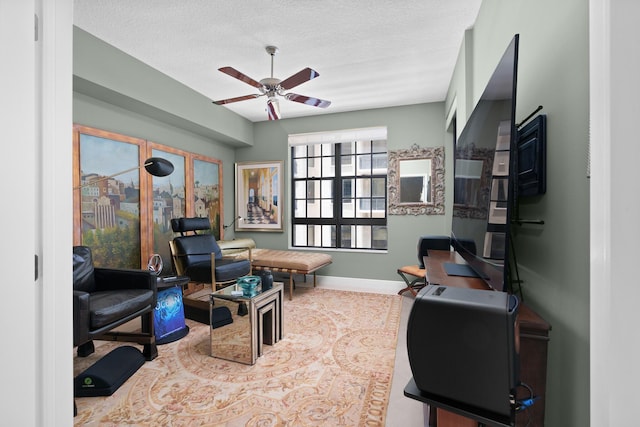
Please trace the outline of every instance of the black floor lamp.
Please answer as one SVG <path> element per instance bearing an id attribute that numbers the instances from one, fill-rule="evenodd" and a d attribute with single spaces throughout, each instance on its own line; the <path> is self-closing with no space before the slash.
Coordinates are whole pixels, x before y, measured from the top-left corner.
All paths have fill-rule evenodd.
<path id="1" fill-rule="evenodd" d="M 173 164 L 169 161 L 163 158 L 157 157 L 151 157 L 146 159 L 142 165 L 138 166 L 107 176 L 96 179 L 84 184 L 75 187 L 76 189 L 88 186 L 104 180 L 110 179 L 116 176 L 139 169 L 144 167 L 147 172 L 153 176 L 162 177 L 170 175 L 174 170 Z"/>

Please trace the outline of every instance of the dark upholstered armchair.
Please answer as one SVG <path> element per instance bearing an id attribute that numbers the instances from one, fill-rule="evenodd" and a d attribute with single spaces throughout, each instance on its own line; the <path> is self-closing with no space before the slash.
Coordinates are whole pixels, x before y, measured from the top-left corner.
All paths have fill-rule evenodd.
<path id="1" fill-rule="evenodd" d="M 144 345 L 143 354 L 147 360 L 153 360 L 157 355 L 157 348 L 155 340 L 153 319 L 157 298 L 157 277 L 147 270 L 94 268 L 90 248 L 85 246 L 74 246 L 73 251 L 73 302 L 74 346 L 78 346 L 77 355 L 84 358 L 95 351 L 93 340 L 98 339 L 135 342 Z M 137 317 L 141 317 L 142 328 L 141 333 L 114 332 L 113 329 Z"/>
<path id="2" fill-rule="evenodd" d="M 224 285 L 234 283 L 240 277 L 251 274 L 251 249 L 245 247 L 248 253 L 247 258 L 241 258 L 236 254 L 232 257 L 223 257 L 222 252 L 213 235 L 209 234 L 197 234 L 201 231 L 210 229 L 209 218 L 177 218 L 171 220 L 172 230 L 181 234 L 169 242 L 175 271 L 179 275 L 188 276 L 192 282 L 211 284 L 213 291 Z"/>

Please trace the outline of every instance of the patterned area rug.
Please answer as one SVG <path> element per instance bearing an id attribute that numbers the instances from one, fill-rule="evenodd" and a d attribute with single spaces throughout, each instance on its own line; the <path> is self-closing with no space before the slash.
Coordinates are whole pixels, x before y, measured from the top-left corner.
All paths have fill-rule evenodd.
<path id="1" fill-rule="evenodd" d="M 205 325 L 186 320 L 191 330 L 186 337 L 173 343 L 158 346 L 159 356 L 153 362 L 147 362 L 110 397 L 76 398 L 78 413 L 74 420 L 76 426 L 83 425 L 117 426 L 122 425 L 166 426 L 384 426 L 391 385 L 401 308 L 401 296 L 298 287 L 293 301 L 284 301 L 284 338 L 273 346 L 265 346 L 264 353 L 253 367 L 209 357 L 209 328 Z M 96 342 L 96 353 L 88 358 L 74 358 L 74 375 L 78 374 L 116 346 L 128 343 Z"/>

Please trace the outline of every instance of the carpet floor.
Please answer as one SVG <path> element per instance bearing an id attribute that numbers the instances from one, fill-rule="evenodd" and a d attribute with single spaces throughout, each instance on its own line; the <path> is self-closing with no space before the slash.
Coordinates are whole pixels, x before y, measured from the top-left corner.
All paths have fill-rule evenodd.
<path id="1" fill-rule="evenodd" d="M 209 326 L 188 320 L 190 333 L 179 341 L 159 346 L 159 357 L 146 363 L 111 396 L 76 398 L 78 413 L 74 420 L 74 425 L 205 426 L 384 426 L 392 380 L 402 302 L 401 296 L 297 287 L 293 301 L 284 301 L 284 338 L 273 346 L 265 346 L 263 355 L 251 366 L 209 357 Z M 86 358 L 74 357 L 74 375 L 78 374 L 114 348 L 128 343 L 96 342 L 96 353 Z"/>

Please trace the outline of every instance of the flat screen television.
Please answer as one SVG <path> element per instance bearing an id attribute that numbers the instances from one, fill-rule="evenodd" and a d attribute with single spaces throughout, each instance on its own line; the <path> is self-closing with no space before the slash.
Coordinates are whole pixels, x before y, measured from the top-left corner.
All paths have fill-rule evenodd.
<path id="1" fill-rule="evenodd" d="M 508 291 L 509 263 L 509 226 L 517 195 L 517 154 L 517 132 L 515 121 L 518 44 L 518 35 L 515 35 L 498 63 L 481 96 L 456 142 L 454 166 L 454 198 L 451 239 L 453 247 L 462 257 L 471 269 L 468 273 L 459 273 L 460 269 L 446 268 L 449 275 L 477 275 L 496 291 Z"/>

